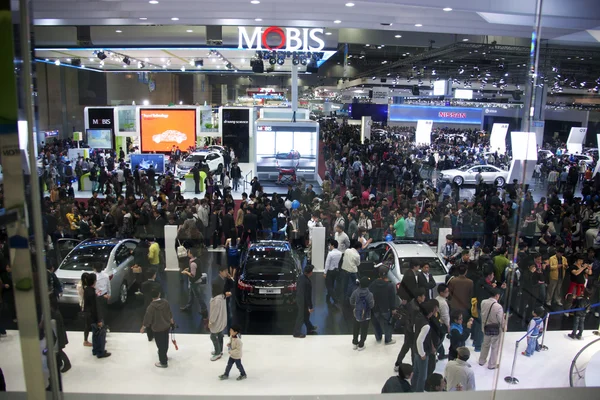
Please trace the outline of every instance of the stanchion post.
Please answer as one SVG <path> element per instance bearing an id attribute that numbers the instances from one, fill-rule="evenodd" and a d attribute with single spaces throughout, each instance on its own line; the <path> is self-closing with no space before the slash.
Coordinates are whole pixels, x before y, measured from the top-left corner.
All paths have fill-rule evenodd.
<path id="1" fill-rule="evenodd" d="M 515 376 L 514 374 L 515 370 L 516 362 L 518 354 L 519 341 L 516 341 L 515 348 L 515 354 L 514 354 L 512 366 L 510 376 L 508 376 L 504 378 L 505 382 L 509 383 L 510 384 L 515 384 L 519 383 L 519 381 Z"/>
<path id="2" fill-rule="evenodd" d="M 542 342 L 540 346 L 540 350 L 544 351 L 550 349 L 544 344 L 545 340 L 545 336 L 548 326 L 550 315 L 547 315 L 545 321 L 544 328 L 542 336 Z"/>

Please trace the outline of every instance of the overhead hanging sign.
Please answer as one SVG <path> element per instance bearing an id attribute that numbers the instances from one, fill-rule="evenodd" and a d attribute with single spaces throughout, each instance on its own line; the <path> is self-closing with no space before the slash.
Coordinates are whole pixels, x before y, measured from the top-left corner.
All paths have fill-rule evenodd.
<path id="1" fill-rule="evenodd" d="M 506 137 L 509 126 L 509 124 L 498 123 L 494 123 L 492 129 L 490 140 L 490 151 L 494 152 L 498 152 L 498 154 L 506 154 Z"/>
<path id="2" fill-rule="evenodd" d="M 576 127 L 571 128 L 569 136 L 567 140 L 567 151 L 571 154 L 582 154 L 583 146 L 588 128 Z"/>
<path id="3" fill-rule="evenodd" d="M 374 87 L 372 90 L 372 100 L 374 104 L 388 104 L 389 100 L 389 88 L 385 87 Z"/>
<path id="4" fill-rule="evenodd" d="M 418 120 L 415 138 L 415 144 L 420 145 L 431 145 L 431 133 L 433 124 L 433 120 Z"/>
<path id="5" fill-rule="evenodd" d="M 312 29 L 306 28 L 284 28 L 272 26 L 267 28 L 259 27 L 254 27 L 250 33 L 246 27 L 238 27 L 239 35 L 238 49 L 265 50 L 307 51 L 320 51 L 325 47 L 325 43 L 323 39 L 324 31 L 321 27 Z"/>

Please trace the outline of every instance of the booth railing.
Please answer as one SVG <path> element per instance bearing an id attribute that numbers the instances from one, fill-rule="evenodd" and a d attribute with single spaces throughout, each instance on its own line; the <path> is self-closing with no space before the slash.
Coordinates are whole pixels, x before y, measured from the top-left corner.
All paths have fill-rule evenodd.
<path id="1" fill-rule="evenodd" d="M 585 375 L 587 371 L 587 367 L 590 360 L 587 360 L 587 363 L 584 365 L 577 365 L 577 363 L 584 352 L 591 347 L 595 345 L 600 343 L 600 339 L 596 339 L 585 346 L 580 350 L 574 358 L 571 364 L 569 372 L 569 382 L 571 387 L 578 387 L 585 386 Z M 573 380 L 576 376 L 577 380 Z M 583 381 L 583 385 L 579 384 Z"/>
<path id="2" fill-rule="evenodd" d="M 505 382 L 512 384 L 516 384 L 520 382 L 515 375 L 515 371 L 516 363 L 518 356 L 518 350 L 520 342 L 524 340 L 535 328 L 531 329 L 533 330 L 528 330 L 521 338 L 516 341 L 515 346 L 515 352 L 513 357 L 513 361 L 510 375 L 504 378 Z M 542 340 L 540 346 L 540 350 L 544 351 L 549 349 L 545 344 L 545 335 L 548 327 L 548 323 L 551 316 L 560 314 L 569 313 L 586 310 L 586 308 L 575 308 L 575 309 L 555 311 L 553 312 L 548 312 L 544 318 L 544 328 L 542 334 Z M 590 306 L 590 310 L 597 307 L 600 307 L 600 303 L 597 303 Z"/>

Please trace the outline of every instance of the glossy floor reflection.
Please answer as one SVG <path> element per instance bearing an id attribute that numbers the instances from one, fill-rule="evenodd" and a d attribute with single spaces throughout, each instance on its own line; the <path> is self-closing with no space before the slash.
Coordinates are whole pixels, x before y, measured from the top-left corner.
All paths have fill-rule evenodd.
<path id="1" fill-rule="evenodd" d="M 295 339 L 290 336 L 243 335 L 244 349 L 242 361 L 249 378 L 242 382 L 235 382 L 238 373 L 234 366 L 229 381 L 220 382 L 217 377 L 223 373 L 227 359 L 227 354 L 220 360 L 213 362 L 209 361 L 212 345 L 207 335 L 177 335 L 179 350 L 169 349 L 169 369 L 160 369 L 153 366 L 157 359 L 155 344 L 139 333 L 110 333 L 107 338 L 107 350 L 112 352 L 112 357 L 100 360 L 92 357 L 91 350 L 82 346 L 80 332 L 69 332 L 70 344 L 65 349 L 74 367 L 63 376 L 64 390 L 68 392 L 91 393 L 221 395 L 240 393 L 247 395 L 279 395 L 378 394 L 388 377 L 394 375 L 392 369 L 403 338 L 396 334 L 397 344 L 390 346 L 375 343 L 374 336 L 368 336 L 366 351 L 352 351 L 351 337 L 347 335 L 312 336 L 305 339 Z M 490 390 L 496 387 L 501 390 L 510 389 L 569 387 L 569 369 L 572 359 L 582 347 L 597 338 L 588 331 L 581 341 L 568 339 L 565 332 L 549 332 L 545 340 L 550 350 L 536 353 L 531 359 L 518 354 L 515 375 L 521 381 L 516 386 L 504 383 L 504 377 L 510 374 L 514 352 L 514 342 L 523 334 L 517 333 L 506 333 L 498 371 L 477 365 L 477 353 L 472 353 L 471 365 L 475 372 L 477 390 Z M 8 337 L 0 340 L 0 366 L 4 371 L 9 391 L 21 391 L 25 389 L 18 334 L 11 330 Z M 446 361 L 437 363 L 436 371 L 443 373 Z"/>

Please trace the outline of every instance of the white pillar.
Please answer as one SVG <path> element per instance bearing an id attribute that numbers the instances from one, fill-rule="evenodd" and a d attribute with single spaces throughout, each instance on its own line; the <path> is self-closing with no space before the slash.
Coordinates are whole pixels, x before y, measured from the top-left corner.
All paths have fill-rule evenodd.
<path id="1" fill-rule="evenodd" d="M 326 229 L 323 227 L 316 227 L 312 229 L 311 238 L 311 244 L 312 242 L 311 250 L 311 261 L 314 267 L 314 272 L 323 272 L 324 270 L 325 259 Z"/>

